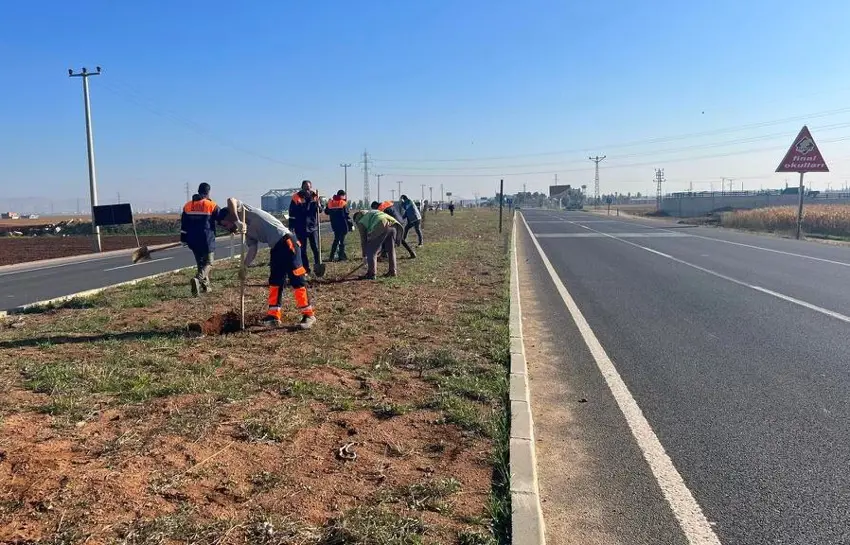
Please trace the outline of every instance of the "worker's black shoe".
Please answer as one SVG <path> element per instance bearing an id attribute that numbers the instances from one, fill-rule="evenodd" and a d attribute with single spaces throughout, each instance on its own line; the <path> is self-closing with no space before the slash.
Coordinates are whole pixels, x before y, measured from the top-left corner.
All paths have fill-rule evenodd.
<path id="1" fill-rule="evenodd" d="M 302 315 L 302 319 L 297 325 L 298 329 L 305 330 L 311 329 L 317 320 L 314 316 Z"/>
<path id="2" fill-rule="evenodd" d="M 398 277 L 397 272 L 388 272 L 382 275 L 382 276 L 386 278 L 393 277 Z"/>
<path id="3" fill-rule="evenodd" d="M 417 257 L 416 253 L 412 252 L 410 252 L 409 258 L 411 259 L 415 259 Z"/>
<path id="4" fill-rule="evenodd" d="M 268 315 L 261 320 L 261 325 L 272 328 L 275 327 L 280 327 L 282 324 L 281 320 L 274 316 Z"/>
<path id="5" fill-rule="evenodd" d="M 191 292 L 193 296 L 197 297 L 200 294 L 201 290 L 201 283 L 199 279 L 197 278 L 192 278 L 190 281 Z"/>
<path id="6" fill-rule="evenodd" d="M 366 274 L 362 276 L 361 275 L 361 279 L 366 280 L 373 280 L 377 277 L 373 274 Z"/>
<path id="7" fill-rule="evenodd" d="M 201 283 L 201 292 L 204 293 L 208 293 L 212 291 L 211 286 L 212 285 L 209 282 L 205 283 Z"/>

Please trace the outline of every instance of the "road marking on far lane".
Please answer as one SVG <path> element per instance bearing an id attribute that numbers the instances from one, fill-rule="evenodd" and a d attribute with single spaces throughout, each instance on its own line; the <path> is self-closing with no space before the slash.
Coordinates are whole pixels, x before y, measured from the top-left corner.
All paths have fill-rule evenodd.
<path id="1" fill-rule="evenodd" d="M 582 336 L 628 425 L 661 490 L 690 545 L 720 545 L 720 541 L 696 500 L 678 471 L 611 360 L 570 294 L 560 279 L 524 217 L 521 215 L 527 231 L 560 295 Z"/>
<path id="2" fill-rule="evenodd" d="M 725 240 L 711 237 L 688 233 L 688 236 L 709 241 L 737 246 L 778 254 L 832 264 L 846 267 L 850 267 L 850 263 L 807 255 L 768 248 L 755 245 Z M 614 220 L 629 225 L 641 225 L 649 229 L 672 232 L 669 228 L 658 227 L 620 220 Z"/>
<path id="3" fill-rule="evenodd" d="M 138 263 L 134 263 L 126 265 L 114 267 L 112 268 L 104 269 L 103 272 L 106 272 L 133 267 L 153 263 L 159 262 L 167 260 L 173 259 L 173 257 L 162 257 L 164 258 L 155 259 Z"/>
<path id="4" fill-rule="evenodd" d="M 616 233 L 612 234 L 593 230 L 594 232 L 599 233 L 605 236 L 665 258 L 708 274 L 747 288 L 766 294 L 840 320 L 846 323 L 850 323 L 850 317 L 839 313 L 778 292 L 745 282 L 723 274 L 658 251 L 618 237 Z"/>

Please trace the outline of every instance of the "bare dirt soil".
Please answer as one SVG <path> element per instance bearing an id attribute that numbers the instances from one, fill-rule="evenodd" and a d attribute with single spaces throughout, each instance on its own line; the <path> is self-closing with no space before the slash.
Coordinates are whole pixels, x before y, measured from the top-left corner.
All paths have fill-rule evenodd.
<path id="1" fill-rule="evenodd" d="M 45 237 L 0 237 L 0 266 L 5 265 L 93 253 L 92 241 L 91 237 L 79 236 L 57 237 L 43 236 Z M 103 250 L 107 251 L 132 248 L 137 248 L 135 236 L 103 236 L 102 240 Z M 179 234 L 156 236 L 139 236 L 142 245 L 155 245 L 179 241 Z"/>
<path id="2" fill-rule="evenodd" d="M 508 543 L 510 510 L 507 492 L 507 369 L 509 352 L 506 290 L 508 221 L 504 237 L 496 232 L 498 216 L 489 212 L 465 211 L 426 217 L 425 244 L 415 260 L 400 259 L 400 277 L 370 281 L 334 281 L 357 263 L 329 263 L 326 278 L 311 282 L 310 293 L 319 321 L 308 333 L 279 329 L 195 337 L 188 328 L 238 308 L 237 264 L 218 264 L 213 272 L 214 292 L 198 299 L 189 297 L 188 273 L 178 273 L 18 317 L 0 326 L 0 488 L 0 543 L 133 543 L 372 545 Z M 253 317 L 264 313 L 265 289 L 251 286 L 246 306 Z M 251 268 L 250 286 L 263 284 L 268 268 Z M 295 322 L 294 306 L 288 293 L 284 313 Z M 356 238 L 352 235 L 350 255 L 358 255 Z M 267 252 L 257 259 L 267 265 Z"/>

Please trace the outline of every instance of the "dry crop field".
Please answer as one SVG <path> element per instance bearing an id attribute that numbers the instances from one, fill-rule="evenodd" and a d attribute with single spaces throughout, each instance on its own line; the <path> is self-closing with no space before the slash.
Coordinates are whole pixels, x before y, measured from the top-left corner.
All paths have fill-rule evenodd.
<path id="1" fill-rule="evenodd" d="M 92 237 L 80 236 L 57 237 L 45 236 L 43 237 L 0 237 L 0 266 L 5 265 L 92 253 L 93 249 Z M 102 236 L 103 251 L 107 251 L 132 248 L 137 248 L 135 236 L 118 235 L 120 236 Z M 167 235 L 139 236 L 142 245 L 156 245 L 179 241 L 179 235 Z"/>
<path id="2" fill-rule="evenodd" d="M 237 264 L 221 262 L 214 270 L 215 292 L 197 300 L 188 296 L 188 273 L 178 273 L 17 317 L 0 328 L 0 499 L 0 543 L 226 544 L 393 545 L 429 543 L 470 545 L 509 542 L 507 379 L 509 351 L 507 283 L 509 220 L 503 236 L 497 233 L 498 215 L 488 211 L 460 211 L 455 215 L 428 215 L 424 229 L 426 244 L 416 260 L 400 259 L 398 279 L 336 281 L 358 263 L 329 263 L 326 278 L 310 284 L 319 323 L 309 332 L 269 330 L 200 337 L 190 336 L 188 325 L 224 314 L 238 306 Z M 266 266 L 249 269 L 248 308 L 255 317 L 264 311 Z M 288 293 L 286 315 L 295 320 L 294 306 Z"/>
<path id="3" fill-rule="evenodd" d="M 793 233 L 796 229 L 797 207 L 774 207 L 749 210 L 741 210 L 722 214 L 721 225 L 725 227 L 780 233 Z M 804 207 L 803 226 L 803 233 L 843 238 L 850 237 L 850 205 L 808 205 Z"/>

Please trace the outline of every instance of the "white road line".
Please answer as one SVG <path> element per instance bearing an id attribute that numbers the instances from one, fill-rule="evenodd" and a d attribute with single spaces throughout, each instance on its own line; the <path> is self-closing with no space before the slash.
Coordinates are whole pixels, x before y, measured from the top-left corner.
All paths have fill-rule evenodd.
<path id="1" fill-rule="evenodd" d="M 624 238 L 683 238 L 689 236 L 684 234 L 672 232 L 616 232 L 618 233 L 611 233 Z M 580 232 L 578 233 L 536 233 L 537 238 L 599 238 L 604 235 L 592 232 L 588 233 Z M 583 226 L 586 229 L 590 229 Z"/>
<path id="2" fill-rule="evenodd" d="M 620 238 L 615 234 L 605 233 L 594 231 L 605 236 L 665 258 L 716 277 L 760 292 L 803 307 L 828 316 L 850 323 L 850 317 L 828 309 L 809 303 L 805 301 L 754 285 L 745 282 L 689 262 L 627 240 Z"/>
<path id="3" fill-rule="evenodd" d="M 732 245 L 778 254 L 805 259 L 847 267 L 850 267 L 850 263 L 812 256 L 768 248 L 755 245 L 731 241 L 689 233 L 687 236 L 704 240 Z M 620 220 L 615 220 L 628 225 L 640 225 L 649 229 L 672 232 L 675 232 L 670 229 Z"/>
<path id="4" fill-rule="evenodd" d="M 103 272 L 106 272 L 133 267 L 153 263 L 159 262 L 167 260 L 173 259 L 173 257 L 162 257 L 164 258 L 155 259 L 138 263 L 134 263 L 126 265 L 114 267 L 112 268 L 104 269 Z"/>
<path id="5" fill-rule="evenodd" d="M 687 486 L 620 375 L 572 297 L 557 274 L 548 258 L 523 217 L 523 222 L 547 270 L 581 334 L 627 423 L 663 494 L 690 545 L 720 545 L 720 541 L 693 495 Z"/>

